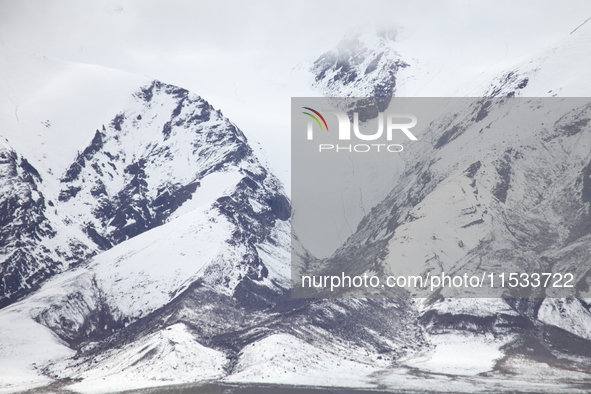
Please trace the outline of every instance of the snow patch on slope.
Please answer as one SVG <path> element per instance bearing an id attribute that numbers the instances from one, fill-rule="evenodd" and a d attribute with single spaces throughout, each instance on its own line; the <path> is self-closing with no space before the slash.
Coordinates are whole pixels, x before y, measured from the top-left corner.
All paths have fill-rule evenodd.
<path id="1" fill-rule="evenodd" d="M 137 236 L 97 256 L 90 268 L 95 274 L 100 285 L 104 290 L 111 305 L 115 306 L 124 317 L 140 317 L 167 303 L 186 286 L 198 278 L 203 269 L 213 260 L 220 258 L 226 254 L 225 240 L 231 238 L 231 227 L 223 217 L 206 213 L 205 209 L 197 209 L 180 217 L 174 221 Z"/>
<path id="2" fill-rule="evenodd" d="M 0 393 L 12 393 L 15 389 L 22 390 L 51 383 L 52 379 L 41 374 L 38 368 L 49 362 L 58 360 L 73 356 L 76 352 L 69 348 L 48 328 L 32 320 L 26 313 L 22 313 L 18 308 L 12 307 L 0 311 L 0 331 L 2 337 L 0 341 Z"/>
<path id="3" fill-rule="evenodd" d="M 413 360 L 408 360 L 403 364 L 435 373 L 449 374 L 454 375 L 474 375 L 493 370 L 496 361 L 505 355 L 499 348 L 508 340 L 501 340 L 489 334 L 449 333 L 450 334 L 430 335 L 430 342 L 435 345 L 434 350 L 426 355 Z"/>
<path id="4" fill-rule="evenodd" d="M 241 351 L 238 362 L 234 369 L 234 373 L 224 380 L 230 382 L 251 382 L 302 385 L 351 387 L 373 387 L 369 380 L 369 375 L 378 370 L 378 366 L 356 362 L 341 356 L 334 355 L 293 336 L 286 334 L 274 334 L 247 346 Z"/>
<path id="5" fill-rule="evenodd" d="M 68 386 L 69 389 L 88 393 L 103 393 L 133 389 L 216 379 L 221 378 L 224 374 L 224 367 L 227 362 L 227 357 L 222 352 L 203 346 L 197 342 L 187 327 L 183 323 L 178 323 L 148 336 L 121 349 L 107 353 L 94 361 L 94 368 L 75 376 L 77 378 L 84 378 L 82 382 Z"/>

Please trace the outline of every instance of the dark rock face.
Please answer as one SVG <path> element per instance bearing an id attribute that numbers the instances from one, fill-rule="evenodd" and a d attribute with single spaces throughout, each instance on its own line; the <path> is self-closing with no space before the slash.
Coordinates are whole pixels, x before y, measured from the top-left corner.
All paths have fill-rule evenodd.
<path id="1" fill-rule="evenodd" d="M 278 219 L 284 221 L 288 220 L 291 216 L 291 208 L 290 204 L 288 200 L 285 196 L 281 195 L 276 195 L 267 200 L 270 207 L 272 211 Z"/>
<path id="2" fill-rule="evenodd" d="M 103 144 L 103 139 L 104 135 L 99 132 L 97 129 L 95 135 L 90 145 L 85 148 L 83 152 L 78 155 L 74 163 L 72 163 L 66 173 L 62 179 L 63 182 L 69 182 L 77 180 L 82 170 L 85 166 L 87 161 L 88 161 L 102 148 Z"/>
<path id="3" fill-rule="evenodd" d="M 446 130 L 438 139 L 436 145 L 435 143 L 435 148 L 440 148 L 444 146 L 458 137 L 464 131 L 462 127 L 458 125 L 453 125 L 453 126 Z"/>
<path id="4" fill-rule="evenodd" d="M 468 313 L 439 313 L 433 310 L 429 310 L 418 319 L 424 327 L 428 327 L 429 331 L 433 333 L 443 333 L 450 330 L 456 330 L 475 333 L 493 333 L 497 335 L 518 333 L 522 334 L 533 328 L 533 323 L 525 317 L 501 313 L 487 316 L 475 316 Z"/>
<path id="5" fill-rule="evenodd" d="M 581 197 L 582 201 L 589 203 L 591 203 L 591 161 L 583 170 L 581 176 L 582 180 Z"/>
<path id="6" fill-rule="evenodd" d="M 517 70 L 512 70 L 503 75 L 496 81 L 490 85 L 484 97 L 512 97 L 519 96 L 522 89 L 526 88 L 529 82 L 529 78 L 521 73 Z"/>
<path id="7" fill-rule="evenodd" d="M 515 151 L 512 149 L 508 149 L 503 156 L 498 162 L 496 169 L 497 173 L 499 177 L 499 182 L 495 185 L 491 191 L 494 196 L 500 201 L 504 203 L 506 202 L 508 192 L 511 185 L 512 166 L 512 162 L 518 159 L 523 157 L 520 153 Z"/>
<path id="8" fill-rule="evenodd" d="M 106 296 L 97 283 L 96 278 L 85 278 L 84 289 L 68 294 L 68 303 L 55 303 L 42 311 L 34 318 L 37 322 L 51 329 L 72 348 L 77 348 L 83 343 L 97 340 L 123 328 L 128 321 L 114 317 L 106 300 Z"/>

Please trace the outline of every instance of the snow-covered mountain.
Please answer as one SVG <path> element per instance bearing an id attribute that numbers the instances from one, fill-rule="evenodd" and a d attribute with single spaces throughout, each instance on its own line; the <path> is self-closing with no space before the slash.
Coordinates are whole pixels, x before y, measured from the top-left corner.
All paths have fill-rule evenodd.
<path id="1" fill-rule="evenodd" d="M 547 366 L 587 371 L 589 365 L 588 320 L 591 315 L 588 302 L 589 216 L 591 210 L 588 193 L 591 131 L 588 99 L 524 99 L 530 97 L 588 96 L 587 54 L 591 43 L 591 26 L 583 25 L 561 42 L 496 77 L 488 84 L 472 90 L 482 97 L 524 97 L 516 100 L 496 99 L 456 99 L 446 113 L 422 130 L 420 141 L 405 158 L 405 170 L 388 196 L 361 221 L 356 231 L 332 257 L 324 262 L 317 273 L 346 272 L 353 274 L 427 274 L 474 272 L 527 272 L 555 270 L 575 273 L 574 299 L 544 298 L 560 296 L 556 289 L 525 291 L 515 289 L 502 291 L 507 299 L 486 299 L 452 298 L 467 292 L 447 289 L 435 293 L 438 299 L 422 302 L 420 319 L 430 341 L 452 349 L 454 340 L 468 348 L 492 334 L 499 342 L 494 347 L 499 351 L 489 371 L 509 370 L 519 373 L 521 363 L 537 364 L 541 361 Z M 459 358 L 448 359 L 445 367 L 431 364 L 440 356 L 436 349 L 427 361 L 408 361 L 408 365 L 418 365 L 442 372 L 461 368 Z M 355 80 L 359 97 L 371 86 L 372 82 L 361 76 Z M 373 57 L 383 51 L 379 45 L 373 45 Z M 532 107 L 541 111 L 530 120 Z M 412 62 L 403 72 L 413 74 Z"/>
<path id="2" fill-rule="evenodd" d="M 278 179 L 259 161 L 243 132 L 204 99 L 180 87 L 105 70 L 35 58 L 20 61 L 52 73 L 39 84 L 3 84 L 8 109 L 0 112 L 7 127 L 1 155 L 2 246 L 8 263 L 1 263 L 7 305 L 0 310 L 0 392 L 16 392 L 39 386 L 42 391 L 65 389 L 83 392 L 111 392 L 132 388 L 204 381 L 244 382 L 458 392 L 499 391 L 588 392 L 591 347 L 585 271 L 581 272 L 577 298 L 524 298 L 458 299 L 443 291 L 437 299 L 375 298 L 296 299 L 290 297 L 291 203 Z M 401 259 L 412 259 L 419 271 L 467 266 L 482 258 L 488 264 L 511 259 L 521 269 L 556 263 L 583 270 L 589 255 L 589 194 L 591 157 L 588 107 L 583 99 L 577 110 L 565 114 L 559 104 L 549 116 L 553 123 L 512 134 L 502 126 L 520 115 L 519 108 L 499 99 L 479 101 L 434 121 L 422 134 L 417 150 L 388 190 L 380 190 L 380 202 L 357 219 L 359 226 L 330 260 L 334 264 L 390 273 Z M 377 36 L 350 37 L 311 66 L 316 88 L 325 95 L 381 96 L 386 107 L 397 91 L 397 77 L 403 73 L 409 82 L 415 62 L 400 56 L 394 31 L 380 31 Z M 561 58 L 589 50 L 591 29 L 583 26 L 555 48 L 516 66 L 479 89 L 483 96 L 528 96 L 548 85 L 548 96 L 571 91 L 587 78 L 584 66 Z M 79 102 L 50 94 L 58 80 L 85 98 Z M 71 76 L 89 81 L 99 77 L 101 84 L 73 89 Z M 360 255 L 376 257 L 367 268 L 352 260 Z M 19 68 L 4 64 L 14 82 Z M 312 256 L 296 243 L 302 260 Z M 534 108 L 540 101 L 519 101 Z M 93 116 L 74 116 L 88 110 Z M 45 102 L 52 111 L 42 112 Z"/>
<path id="3" fill-rule="evenodd" d="M 263 348 L 292 349 L 289 361 L 293 365 L 284 382 L 296 382 L 300 369 L 323 363 L 310 349 L 323 349 L 322 361 L 344 363 L 342 375 L 375 362 L 385 365 L 393 358 L 426 345 L 409 300 L 350 301 L 290 300 L 290 202 L 278 180 L 260 163 L 242 132 L 203 99 L 183 89 L 155 81 L 138 87 L 108 121 L 94 126 L 94 132 L 58 176 L 47 170 L 42 174 L 51 186 L 40 197 L 52 202 L 52 212 L 84 238 L 85 245 L 100 253 L 63 272 L 57 269 L 38 281 L 40 289 L 0 311 L 4 335 L 2 351 L 3 389 L 10 391 L 14 383 L 38 385 L 54 380 L 84 379 L 77 387 L 86 391 L 110 389 L 107 384 L 115 384 L 118 389 L 197 380 L 188 367 L 205 368 L 199 379 L 221 378 L 255 380 L 260 376 L 260 362 L 269 363 L 269 368 L 288 372 L 282 361 L 267 358 Z M 44 337 L 38 348 L 24 345 L 26 338 Z M 49 168 L 50 160 L 41 158 L 34 162 Z M 182 373 L 171 373 L 183 358 Z M 187 349 L 172 344 L 193 341 Z M 109 383 L 97 385 L 108 376 Z"/>

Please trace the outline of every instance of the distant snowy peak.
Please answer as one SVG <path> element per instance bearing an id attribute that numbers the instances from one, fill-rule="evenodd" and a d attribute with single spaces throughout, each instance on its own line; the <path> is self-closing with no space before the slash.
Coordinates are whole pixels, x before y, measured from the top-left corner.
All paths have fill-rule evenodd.
<path id="1" fill-rule="evenodd" d="M 369 34 L 367 32 L 350 34 L 338 44 L 336 48 L 323 54 L 312 64 L 311 71 L 315 78 L 314 87 L 324 95 L 330 97 L 393 97 L 396 89 L 396 75 L 399 69 L 409 66 L 394 49 L 397 32 L 394 28 L 390 30 L 379 30 L 375 33 Z"/>
<path id="2" fill-rule="evenodd" d="M 591 76 L 588 71 L 591 64 L 591 24 L 588 20 L 574 30 L 565 38 L 551 47 L 530 58 L 523 61 L 495 78 L 483 92 L 475 91 L 475 96 L 498 97 L 585 97 L 589 96 L 589 86 L 591 86 Z"/>

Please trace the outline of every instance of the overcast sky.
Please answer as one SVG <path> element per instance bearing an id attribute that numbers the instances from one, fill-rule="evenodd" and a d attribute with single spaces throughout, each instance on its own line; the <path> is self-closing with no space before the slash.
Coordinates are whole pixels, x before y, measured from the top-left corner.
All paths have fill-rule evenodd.
<path id="1" fill-rule="evenodd" d="M 249 134 L 254 135 L 270 153 L 279 173 L 288 173 L 288 148 L 290 96 L 306 95 L 308 88 L 291 80 L 290 71 L 334 47 L 349 29 L 373 26 L 397 26 L 402 28 L 401 39 L 410 40 L 430 56 L 444 58 L 453 51 L 455 58 L 447 60 L 449 65 L 466 69 L 466 75 L 480 70 L 501 69 L 534 52 L 543 49 L 568 33 L 591 16 L 591 2 L 586 0 L 557 1 L 553 0 L 502 0 L 480 1 L 473 0 L 391 1 L 247 1 L 241 0 L 191 1 L 116 0 L 94 1 L 69 0 L 55 1 L 0 0 L 0 41 L 5 44 L 58 59 L 101 65 L 144 75 L 188 88 L 207 99 Z"/>
<path id="2" fill-rule="evenodd" d="M 411 1 L 272 1 L 194 1 L 111 0 L 99 1 L 45 1 L 1 0 L 0 5 L 0 37 L 6 43 L 51 55 L 76 60 L 124 67 L 133 59 L 139 62 L 158 62 L 163 66 L 174 64 L 178 57 L 205 54 L 213 56 L 228 53 L 242 54 L 260 50 L 269 55 L 301 59 L 302 54 L 319 54 L 334 45 L 348 28 L 373 24 L 404 26 L 413 33 L 417 30 L 432 35 L 433 42 L 456 37 L 459 45 L 474 40 L 482 44 L 504 42 L 517 50 L 543 46 L 555 37 L 567 33 L 591 15 L 591 3 L 587 1 L 524 0 L 464 1 L 451 0 Z"/>

